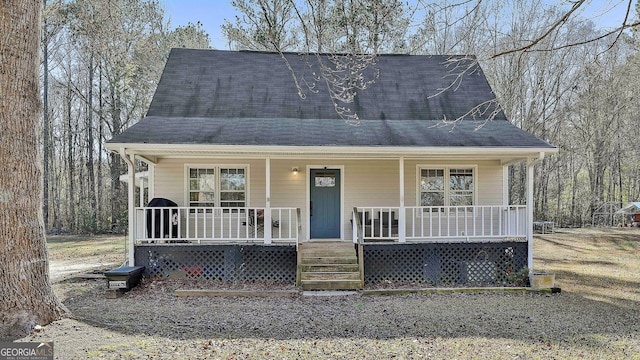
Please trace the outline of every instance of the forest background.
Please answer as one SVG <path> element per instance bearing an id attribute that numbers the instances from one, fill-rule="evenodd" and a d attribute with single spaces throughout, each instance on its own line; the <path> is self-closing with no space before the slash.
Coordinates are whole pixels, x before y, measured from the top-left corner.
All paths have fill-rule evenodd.
<path id="1" fill-rule="evenodd" d="M 377 53 L 435 54 L 475 54 L 508 118 L 519 127 L 559 147 L 559 153 L 546 158 L 535 168 L 534 219 L 553 221 L 559 226 L 582 227 L 595 221 L 614 226 L 613 219 L 597 216 L 608 204 L 614 209 L 629 201 L 640 201 L 640 155 L 637 144 L 640 137 L 640 34 L 637 30 L 640 4 L 628 1 L 628 17 L 615 28 L 605 28 L 573 12 L 573 8 L 590 5 L 583 1 L 551 3 L 539 0 L 505 1 L 458 0 L 405 2 L 396 0 L 344 1 L 320 0 L 234 0 L 237 15 L 221 27 L 231 49 L 300 52 L 332 52 L 369 55 L 358 59 L 373 62 Z M 43 0 L 41 91 L 43 101 L 42 136 L 44 180 L 44 218 L 48 233 L 98 233 L 127 231 L 126 186 L 118 179 L 127 171 L 118 155 L 107 152 L 103 143 L 144 117 L 169 52 L 172 47 L 210 48 L 210 37 L 199 22 L 172 28 L 162 3 L 155 0 Z M 510 166 L 510 204 L 525 203 L 525 169 L 522 163 Z"/>

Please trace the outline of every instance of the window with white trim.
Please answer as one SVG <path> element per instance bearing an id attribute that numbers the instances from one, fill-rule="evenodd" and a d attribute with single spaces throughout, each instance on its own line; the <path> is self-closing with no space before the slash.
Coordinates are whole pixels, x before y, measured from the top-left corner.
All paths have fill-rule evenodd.
<path id="1" fill-rule="evenodd" d="M 474 204 L 475 192 L 475 187 L 474 168 L 461 167 L 459 168 L 421 168 L 419 189 L 420 197 L 420 206 L 471 206 Z"/>
<path id="2" fill-rule="evenodd" d="M 190 207 L 245 207 L 247 196 L 246 175 L 247 171 L 246 167 L 212 166 L 210 167 L 189 167 L 187 171 L 188 181 L 188 202 Z"/>

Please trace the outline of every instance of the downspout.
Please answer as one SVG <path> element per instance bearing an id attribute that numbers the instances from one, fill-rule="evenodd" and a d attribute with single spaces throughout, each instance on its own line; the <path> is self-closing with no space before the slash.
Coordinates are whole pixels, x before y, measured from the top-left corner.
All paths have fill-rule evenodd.
<path id="1" fill-rule="evenodd" d="M 533 158 L 529 157 L 527 160 L 527 191 L 526 198 L 527 220 L 527 229 L 526 229 L 528 249 L 528 264 L 530 283 L 532 283 L 533 267 L 533 195 L 534 178 L 533 175 L 534 166 L 539 163 L 544 159 L 544 152 L 540 152 L 538 158 Z"/>
<path id="2" fill-rule="evenodd" d="M 129 241 L 128 264 L 130 266 L 135 266 L 135 251 L 134 247 L 135 239 L 135 208 L 134 210 L 135 202 L 135 167 L 133 161 L 134 155 L 130 155 L 131 159 L 127 156 L 125 148 L 121 148 L 119 152 L 120 155 L 127 165 L 128 171 L 128 223 Z"/>

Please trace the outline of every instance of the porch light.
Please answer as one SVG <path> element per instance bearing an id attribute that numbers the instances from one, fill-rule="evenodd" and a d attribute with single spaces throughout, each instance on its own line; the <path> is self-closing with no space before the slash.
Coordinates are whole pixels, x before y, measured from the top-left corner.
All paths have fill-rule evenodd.
<path id="1" fill-rule="evenodd" d="M 296 166 L 294 166 L 294 168 L 293 166 L 291 170 L 293 173 L 293 175 L 297 175 L 299 170 L 300 169 Z"/>

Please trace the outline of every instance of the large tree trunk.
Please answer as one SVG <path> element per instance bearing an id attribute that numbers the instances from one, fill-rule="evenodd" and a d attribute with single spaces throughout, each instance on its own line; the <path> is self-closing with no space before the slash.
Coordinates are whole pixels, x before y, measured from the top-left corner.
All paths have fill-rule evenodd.
<path id="1" fill-rule="evenodd" d="M 61 317 L 65 309 L 52 292 L 48 271 L 48 263 L 43 216 L 43 184 L 41 148 L 39 141 L 40 123 L 40 105 L 38 82 L 41 0 L 5 0 L 0 3 L 0 83 L 0 161 L 0 270 L 0 339 L 12 339 L 27 334 L 36 324 L 46 324 Z"/>

